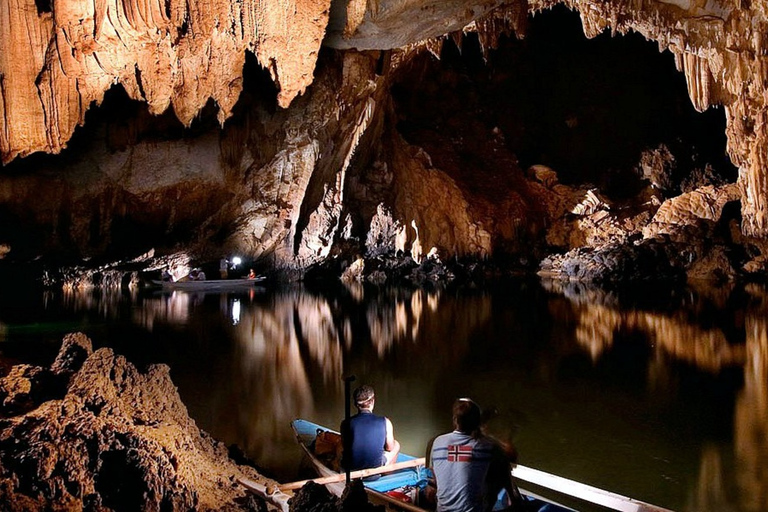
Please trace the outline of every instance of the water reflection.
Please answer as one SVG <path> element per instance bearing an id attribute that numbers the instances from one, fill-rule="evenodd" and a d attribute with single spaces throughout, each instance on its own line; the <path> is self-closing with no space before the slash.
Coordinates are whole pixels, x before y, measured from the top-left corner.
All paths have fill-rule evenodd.
<path id="1" fill-rule="evenodd" d="M 673 360 L 691 365 L 700 371 L 716 374 L 728 368 L 739 368 L 743 373 L 743 385 L 737 395 L 733 419 L 733 444 L 708 442 L 703 446 L 696 485 L 692 490 L 684 509 L 694 511 L 719 511 L 730 510 L 763 511 L 768 509 L 768 473 L 763 462 L 768 454 L 768 312 L 765 288 L 753 284 L 746 287 L 746 304 L 743 309 L 729 307 L 729 301 L 736 300 L 733 286 L 709 287 L 701 285 L 690 290 L 680 305 L 671 311 L 659 311 L 623 308 L 614 294 L 573 284 L 547 283 L 547 287 L 568 299 L 567 305 L 554 301 L 552 307 L 568 309 L 575 318 L 575 339 L 596 361 L 629 331 L 641 333 L 653 350 L 654 365 L 648 383 L 659 391 L 670 388 L 669 366 L 658 361 Z M 728 323 L 712 317 L 714 311 L 720 316 L 731 313 Z M 734 472 L 725 461 L 734 460 Z"/>
<path id="2" fill-rule="evenodd" d="M 608 291 L 572 284 L 519 282 L 488 290 L 369 288 L 358 284 L 313 290 L 291 288 L 232 294 L 191 294 L 183 292 L 131 295 L 72 291 L 61 297 L 61 308 L 139 327 L 149 334 L 144 346 L 133 331 L 130 346 L 172 366 L 172 375 L 194 419 L 215 437 L 239 445 L 256 461 L 282 479 L 295 478 L 299 455 L 287 426 L 293 417 L 306 417 L 336 427 L 344 413 L 342 377 L 351 373 L 378 388 L 377 408 L 392 418 L 405 452 L 421 453 L 429 437 L 449 428 L 448 406 L 456 396 L 471 395 L 486 405 L 495 404 L 503 421 L 499 431 L 513 436 L 523 456 L 523 463 L 677 510 L 763 511 L 768 501 L 768 472 L 762 462 L 768 454 L 768 295 L 762 286 L 712 288 L 702 285 L 680 289 L 646 286 Z M 0 334 L 11 340 L 15 327 L 0 308 Z M 102 343 L 111 344 L 120 334 L 110 330 Z M 47 296 L 44 308 L 54 308 L 58 299 Z"/>

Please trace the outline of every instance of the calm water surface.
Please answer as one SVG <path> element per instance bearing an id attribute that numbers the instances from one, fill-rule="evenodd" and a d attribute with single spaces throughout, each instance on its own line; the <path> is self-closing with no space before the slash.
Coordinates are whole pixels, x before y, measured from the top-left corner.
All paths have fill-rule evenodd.
<path id="1" fill-rule="evenodd" d="M 491 427 L 497 435 L 513 439 L 521 454 L 520 463 L 676 510 L 705 511 L 768 511 L 768 389 L 768 295 L 764 286 L 675 288 L 646 285 L 608 292 L 578 286 L 534 281 L 510 281 L 483 289 L 410 290 L 329 285 L 323 288 L 263 288 L 244 294 L 0 292 L 0 350 L 4 356 L 40 364 L 52 363 L 64 332 L 85 331 L 97 347 L 110 346 L 141 367 L 153 363 L 167 363 L 182 398 L 199 426 L 227 444 L 236 443 L 274 477 L 287 481 L 299 476 L 300 458 L 288 424 L 296 416 L 337 427 L 344 413 L 343 377 L 351 374 L 377 388 L 377 411 L 390 416 L 404 451 L 420 456 L 429 438 L 450 428 L 450 405 L 456 397 L 468 396 L 499 412 Z"/>

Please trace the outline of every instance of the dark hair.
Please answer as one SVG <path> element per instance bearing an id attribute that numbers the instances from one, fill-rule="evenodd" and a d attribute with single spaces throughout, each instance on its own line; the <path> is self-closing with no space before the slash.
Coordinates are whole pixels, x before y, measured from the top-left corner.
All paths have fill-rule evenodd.
<path id="1" fill-rule="evenodd" d="M 371 386 L 367 385 L 362 385 L 355 390 L 353 394 L 354 401 L 357 407 L 364 407 L 368 406 L 375 396 L 374 390 Z"/>
<path id="2" fill-rule="evenodd" d="M 460 398 L 455 401 L 452 408 L 454 428 L 466 434 L 473 434 L 480 430 L 481 422 L 481 409 L 475 402 L 467 398 Z"/>

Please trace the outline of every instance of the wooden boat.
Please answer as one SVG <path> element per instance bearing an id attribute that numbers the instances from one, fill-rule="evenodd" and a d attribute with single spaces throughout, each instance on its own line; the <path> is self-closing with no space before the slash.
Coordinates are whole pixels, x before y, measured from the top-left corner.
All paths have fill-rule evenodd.
<path id="1" fill-rule="evenodd" d="M 667 509 L 524 466 L 518 465 L 513 469 L 513 475 L 525 499 L 529 500 L 530 510 L 545 510 L 549 512 L 615 510 L 622 512 L 673 512 Z M 431 470 L 424 467 L 424 458 L 418 458 L 400 453 L 393 470 L 372 481 L 363 481 L 372 503 L 383 504 L 389 510 L 402 510 L 416 512 L 428 510 L 412 503 L 413 489 L 424 487 Z M 324 464 L 315 454 L 312 448 L 319 431 L 337 432 L 303 419 L 296 419 L 291 424 L 298 443 L 320 476 L 315 482 L 325 484 L 335 495 L 341 495 L 345 485 L 346 477 Z M 387 470 L 382 468 L 352 472 L 351 478 L 361 478 Z M 281 486 L 279 490 L 287 492 L 300 488 L 307 480 Z M 402 501 L 407 496 L 410 501 Z"/>
<path id="2" fill-rule="evenodd" d="M 411 491 L 425 485 L 428 475 L 427 470 L 423 466 L 424 460 L 406 454 L 400 453 L 395 463 L 405 467 L 387 474 L 383 474 L 376 480 L 363 481 L 366 489 L 380 501 L 396 501 L 408 505 L 400 499 L 396 498 L 392 499 L 387 493 L 400 493 L 400 495 L 411 495 Z M 336 477 L 338 481 L 326 483 L 326 487 L 333 493 L 340 497 L 344 489 L 346 477 L 328 466 L 316 456 L 312 447 L 319 432 L 326 431 L 339 434 L 336 432 L 306 420 L 296 419 L 291 424 L 298 442 L 300 446 L 319 475 L 327 478 L 344 476 L 343 480 Z M 299 488 L 304 482 L 296 482 L 291 487 Z M 408 510 L 424 510 L 417 507 L 405 509 Z M 372 476 L 373 472 L 368 471 L 367 476 Z M 280 487 L 284 490 L 289 490 L 284 485 Z M 360 474 L 365 472 L 354 472 Z"/>
<path id="3" fill-rule="evenodd" d="M 388 468 L 378 468 L 353 472 L 350 476 L 354 478 L 362 478 L 376 474 L 381 474 L 376 480 L 363 480 L 371 502 L 377 504 L 383 504 L 389 510 L 422 511 L 429 510 L 418 506 L 419 490 L 424 488 L 431 471 L 424 466 L 425 458 L 417 458 L 410 455 L 400 453 L 396 462 L 389 469 L 394 471 L 383 473 Z M 298 419 L 292 422 L 292 427 L 300 446 L 320 476 L 315 482 L 324 483 L 331 492 L 340 496 L 345 486 L 346 476 L 330 468 L 317 457 L 312 448 L 319 432 L 327 432 L 338 433 L 306 420 Z M 538 510 L 539 506 L 549 505 L 548 512 L 564 512 L 572 510 L 550 501 L 546 501 L 535 496 L 525 495 L 531 506 L 530 511 Z M 305 482 L 303 481 L 281 486 L 284 491 L 300 488 Z M 500 500 L 498 506 L 499 510 L 503 507 Z"/>
<path id="4" fill-rule="evenodd" d="M 196 281 L 170 281 L 152 280 L 153 285 L 160 287 L 164 290 L 204 291 L 213 291 L 246 290 L 255 287 L 257 284 L 262 283 L 266 280 L 266 276 L 259 276 L 254 279 L 216 279 Z"/>

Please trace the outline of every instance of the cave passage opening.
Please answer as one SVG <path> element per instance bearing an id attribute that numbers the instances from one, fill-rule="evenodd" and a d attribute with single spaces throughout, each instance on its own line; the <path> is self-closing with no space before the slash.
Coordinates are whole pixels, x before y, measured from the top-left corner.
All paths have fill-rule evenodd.
<path id="1" fill-rule="evenodd" d="M 695 111 L 689 98 L 683 73 L 675 69 L 674 58 L 670 51 L 659 52 L 658 45 L 635 32 L 613 37 L 608 31 L 590 40 L 584 35 L 579 14 L 561 5 L 531 17 L 524 39 L 502 36 L 496 49 L 489 50 L 486 61 L 476 34 L 465 34 L 461 48 L 446 40 L 439 61 L 425 52 L 392 87 L 398 113 L 398 129 L 410 143 L 425 147 L 438 165 L 450 169 L 458 166 L 440 161 L 440 145 L 457 147 L 461 163 L 470 168 L 471 180 L 501 169 L 489 170 L 480 164 L 489 148 L 477 139 L 501 138 L 523 171 L 536 163 L 552 167 L 565 185 L 592 184 L 614 199 L 634 196 L 643 185 L 637 170 L 642 151 L 664 145 L 675 157 L 672 178 L 678 193 L 689 174 L 705 168 L 720 181 L 734 182 L 738 172 L 727 156 L 724 109 L 711 108 L 702 113 Z"/>

